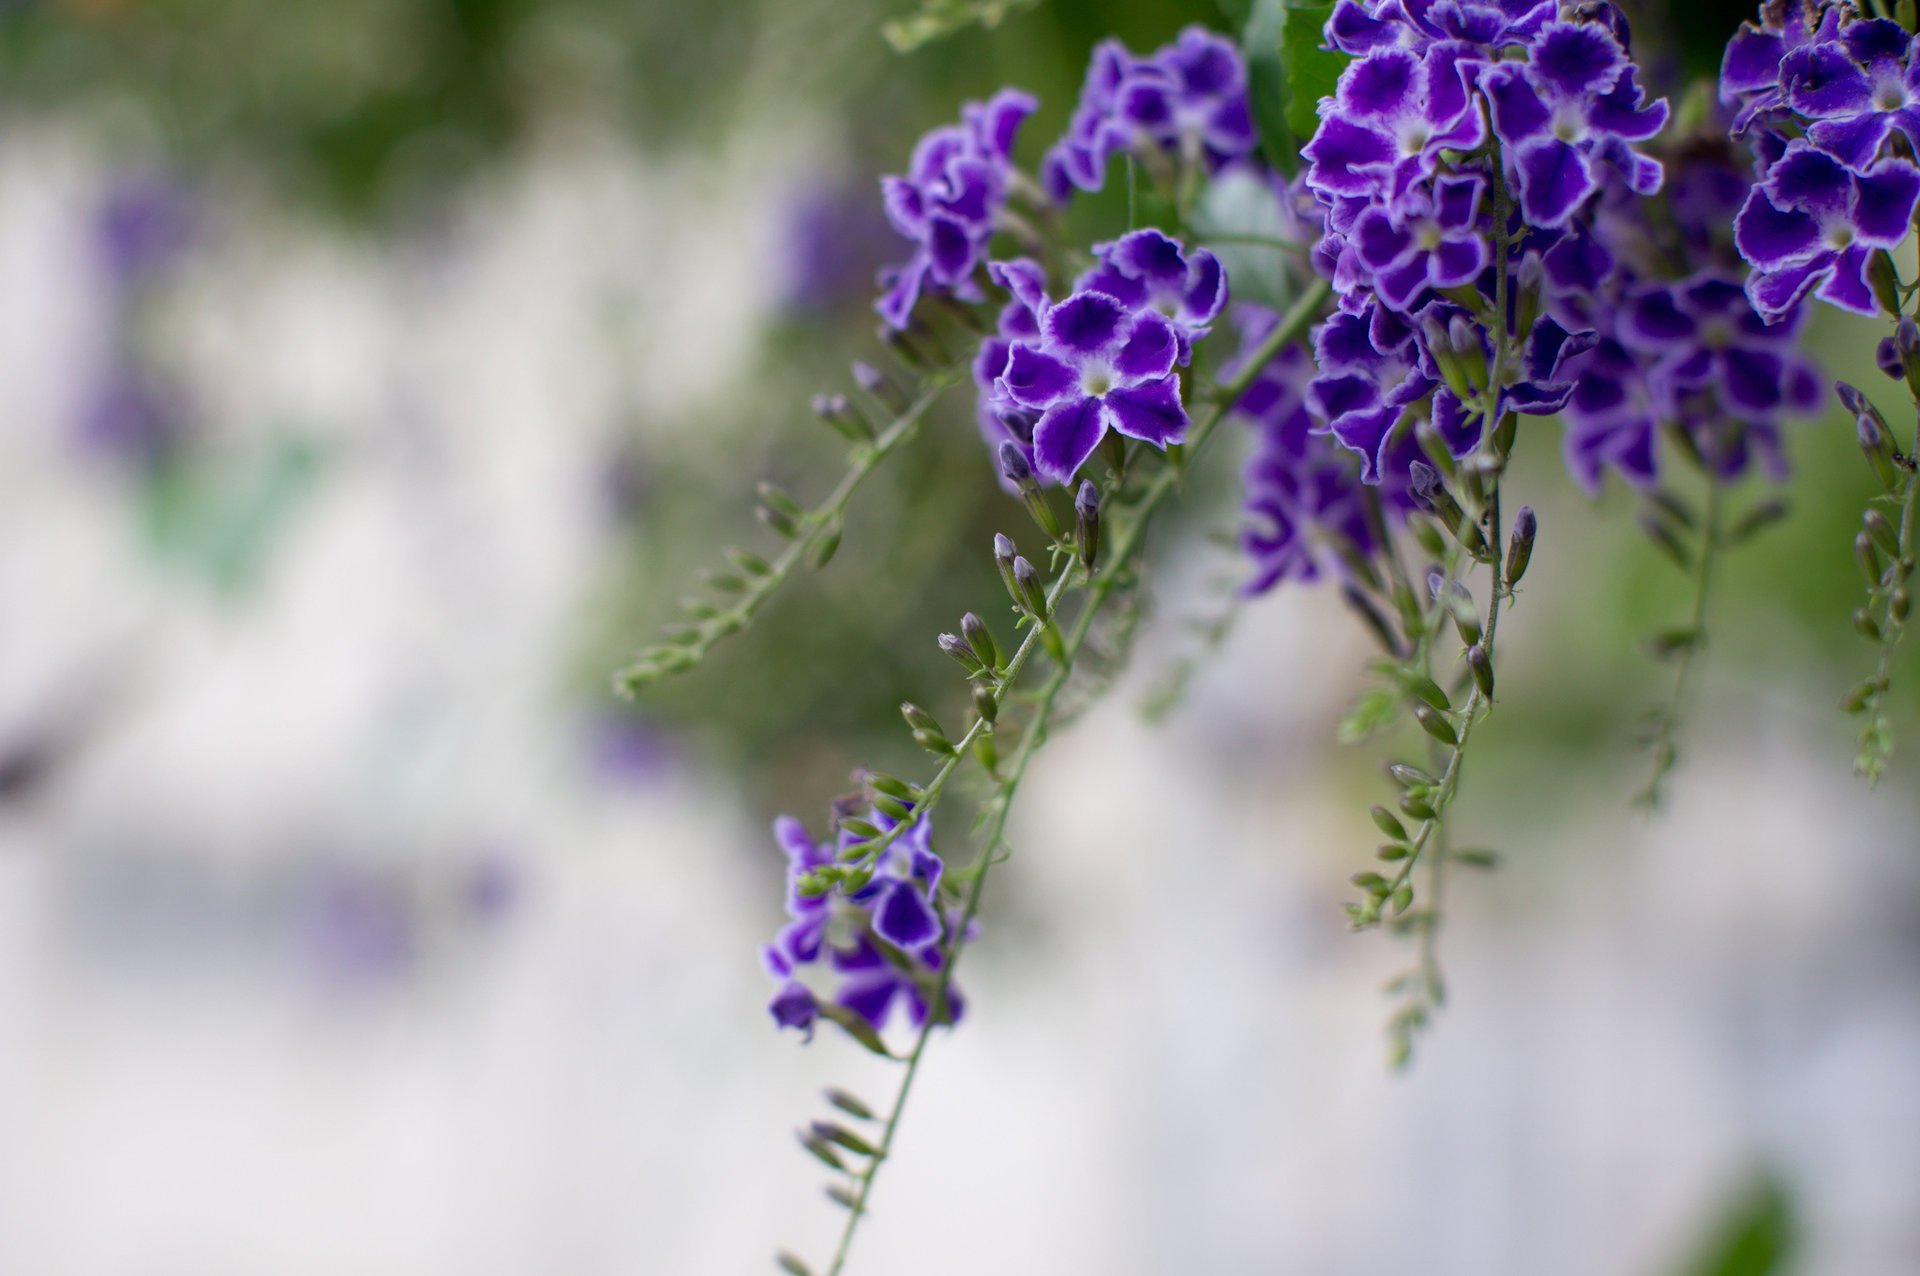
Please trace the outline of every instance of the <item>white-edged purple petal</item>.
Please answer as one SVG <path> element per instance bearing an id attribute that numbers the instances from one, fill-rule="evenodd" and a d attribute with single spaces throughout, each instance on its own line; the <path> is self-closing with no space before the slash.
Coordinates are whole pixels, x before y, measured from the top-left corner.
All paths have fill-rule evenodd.
<path id="1" fill-rule="evenodd" d="M 1156 381 L 1112 390 L 1105 397 L 1108 424 L 1122 434 L 1162 448 L 1184 440 L 1189 423 L 1187 414 L 1180 400 L 1177 377 L 1168 376 Z"/>
<path id="2" fill-rule="evenodd" d="M 1587 158 L 1578 148 L 1555 137 L 1537 137 L 1523 144 L 1516 153 L 1522 211 L 1529 223 L 1546 228 L 1553 228 L 1564 224 L 1596 188 Z"/>
<path id="3" fill-rule="evenodd" d="M 1174 326 L 1163 316 L 1151 310 L 1137 313 L 1124 341 L 1112 360 L 1121 385 L 1134 385 L 1145 381 L 1163 379 L 1171 370 L 1178 355 L 1179 349 Z"/>
<path id="4" fill-rule="evenodd" d="M 1530 52 L 1530 70 L 1533 79 L 1555 95 L 1567 99 L 1603 93 L 1610 89 L 1628 63 L 1625 52 L 1605 29 L 1596 24 L 1557 21 L 1547 25 L 1533 42 Z"/>
<path id="5" fill-rule="evenodd" d="M 1034 464 L 1039 473 L 1051 481 L 1064 484 L 1077 472 L 1098 445 L 1106 429 L 1101 400 L 1092 396 L 1078 395 L 1047 410 L 1034 429 Z"/>
<path id="6" fill-rule="evenodd" d="M 1070 396 L 1078 398 L 1080 377 L 1076 368 L 1033 345 L 1022 342 L 1014 345 L 998 383 L 1003 392 L 1018 405 L 1038 410 L 1049 408 Z"/>
<path id="7" fill-rule="evenodd" d="M 1080 292 L 1051 307 L 1042 319 L 1042 329 L 1050 345 L 1065 354 L 1076 356 L 1094 356 L 1110 351 L 1122 336 L 1129 311 L 1119 300 L 1099 292 Z"/>

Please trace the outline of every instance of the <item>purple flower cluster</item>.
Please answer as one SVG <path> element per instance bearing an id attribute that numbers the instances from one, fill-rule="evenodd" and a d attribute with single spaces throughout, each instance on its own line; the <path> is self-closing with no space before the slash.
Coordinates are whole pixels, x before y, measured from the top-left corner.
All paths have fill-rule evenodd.
<path id="1" fill-rule="evenodd" d="M 856 856 L 864 839 L 842 827 L 832 841 L 816 842 L 796 819 L 784 816 L 774 823 L 775 838 L 788 857 L 787 923 L 763 951 L 764 965 L 780 985 L 768 1008 L 779 1026 L 810 1031 L 822 1013 L 820 993 L 799 978 L 802 969 L 827 967 L 839 978 L 832 1000 L 876 1029 L 884 1029 L 896 1003 L 904 1003 L 912 1023 L 923 1024 L 929 1015 L 950 923 L 942 914 L 940 892 L 944 863 L 931 846 L 931 821 L 921 817 L 885 847 L 863 882 L 815 891 L 811 885 L 817 870 Z M 887 834 L 896 823 L 882 811 L 866 811 L 865 820 Z M 956 1022 L 963 1010 L 958 991 L 949 987 L 946 1000 L 949 1016 Z M 852 814 L 852 808 L 843 803 L 836 816 Z"/>
<path id="2" fill-rule="evenodd" d="M 1169 151 L 1189 162 L 1205 162 L 1211 170 L 1253 151 L 1257 141 L 1248 105 L 1246 68 L 1237 47 L 1230 41 L 1197 25 L 1185 29 L 1175 42 L 1145 57 L 1136 56 L 1117 40 L 1106 41 L 1095 49 L 1080 99 L 1065 136 L 1046 154 L 1040 181 L 1055 200 L 1065 204 L 1076 190 L 1097 191 L 1104 185 L 1108 162 L 1118 152 L 1150 157 Z"/>
<path id="3" fill-rule="evenodd" d="M 1732 128 L 1752 149 L 1760 177 L 1737 217 L 1736 234 L 1741 254 L 1755 269 L 1746 286 L 1755 306 L 1769 319 L 1784 315 L 1808 293 L 1841 308 L 1872 316 L 1886 299 L 1875 288 L 1876 264 L 1905 237 L 1920 202 L 1920 171 L 1910 159 L 1920 132 L 1920 60 L 1914 59 L 1914 37 L 1892 19 L 1862 17 L 1852 5 L 1822 0 L 1773 0 L 1728 44 L 1720 82 L 1722 100 L 1735 111 Z"/>
<path id="4" fill-rule="evenodd" d="M 1329 264 L 1341 311 L 1314 335 L 1319 372 L 1305 399 L 1333 437 L 1362 456 L 1362 477 L 1371 484 L 1390 476 L 1390 455 L 1418 458 L 1404 443 L 1415 423 L 1423 420 L 1461 457 L 1479 445 L 1489 422 L 1512 412 L 1541 415 L 1559 411 L 1573 391 L 1572 363 L 1598 339 L 1591 326 L 1540 313 L 1542 258 L 1565 240 L 1586 236 L 1585 223 L 1603 191 L 1648 195 L 1662 186 L 1663 166 L 1638 148 L 1665 125 L 1667 104 L 1648 100 L 1628 54 L 1626 23 L 1609 4 L 1590 5 L 1563 19 L 1551 3 L 1408 4 L 1398 0 L 1341 0 L 1326 26 L 1329 44 L 1353 56 L 1332 97 L 1321 100 L 1321 125 L 1307 146 L 1305 183 L 1325 208 L 1326 224 L 1317 259 Z M 1503 272 L 1507 279 L 1505 314 L 1497 313 Z M 1509 190 L 1516 205 L 1501 221 Z"/>
<path id="5" fill-rule="evenodd" d="M 1110 430 L 1161 448 L 1184 439 L 1188 424 L 1177 369 L 1189 361 L 1193 342 L 1206 336 L 1227 299 L 1227 280 L 1218 260 L 1204 249 L 1191 252 L 1158 230 L 1140 230 L 1096 248 L 1097 264 L 1076 282 L 1073 293 L 1057 303 L 1048 300 L 1044 271 L 1028 259 L 991 265 L 991 276 L 1011 295 L 995 334 L 984 341 L 973 370 L 981 392 L 980 421 L 990 442 L 1013 440 L 1042 477 L 1063 484 L 1070 480 Z"/>
<path id="6" fill-rule="evenodd" d="M 1305 349 L 1295 344 L 1265 366 L 1235 406 L 1255 427 L 1255 444 L 1242 475 L 1246 491 L 1240 547 L 1255 568 L 1242 593 L 1259 595 L 1285 580 L 1312 581 L 1339 559 L 1331 550 L 1336 536 L 1364 556 L 1376 550 L 1358 458 L 1320 428 L 1306 401 L 1314 366 Z M 1280 320 L 1276 312 L 1250 304 L 1238 305 L 1235 315 L 1245 347 L 1257 346 Z M 1398 513 L 1405 506 L 1396 499 L 1388 507 Z"/>
<path id="7" fill-rule="evenodd" d="M 1578 233 L 1561 238 L 1544 256 L 1543 277 L 1549 308 L 1563 324 L 1596 330 L 1594 348 L 1572 360 L 1575 389 L 1566 407 L 1568 468 L 1587 490 L 1596 490 L 1609 467 L 1637 486 L 1649 486 L 1659 477 L 1658 446 L 1662 426 L 1674 428 L 1713 476 L 1729 482 L 1742 476 L 1756 457 L 1775 478 L 1785 473 L 1779 437 L 1785 421 L 1814 414 L 1821 400 L 1819 375 L 1795 347 L 1805 312 L 1794 301 L 1770 320 L 1756 309 L 1743 286 L 1744 268 L 1728 231 L 1754 182 L 1735 164 L 1723 133 L 1687 141 L 1674 185 L 1656 202 L 1612 191 Z"/>
<path id="8" fill-rule="evenodd" d="M 886 213 L 895 230 L 916 244 L 913 255 L 902 265 L 881 270 L 882 295 L 875 305 L 884 321 L 893 328 L 905 328 L 922 292 L 932 287 L 968 301 L 984 300 L 976 279 L 1007 200 L 1013 146 L 1020 126 L 1037 106 L 1031 95 L 1005 88 L 985 103 L 971 102 L 964 106 L 962 123 L 939 128 L 925 135 L 915 148 L 908 174 L 881 179 Z"/>

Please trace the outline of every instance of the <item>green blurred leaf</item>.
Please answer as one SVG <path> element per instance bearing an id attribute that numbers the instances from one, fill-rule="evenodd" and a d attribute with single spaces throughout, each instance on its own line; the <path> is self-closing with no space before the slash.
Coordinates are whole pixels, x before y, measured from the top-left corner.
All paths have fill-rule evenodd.
<path id="1" fill-rule="evenodd" d="M 1241 45 L 1249 74 L 1249 105 L 1267 162 L 1289 176 L 1299 168 L 1299 144 L 1287 120 L 1288 81 L 1281 54 L 1282 36 L 1288 20 L 1285 0 L 1250 0 L 1243 22 Z"/>
<path id="2" fill-rule="evenodd" d="M 1797 1243 L 1798 1229 L 1791 1199 L 1784 1183 L 1770 1174 L 1762 1174 L 1734 1199 L 1713 1224 L 1691 1262 L 1677 1269 L 1681 1276 L 1778 1276 L 1788 1270 L 1788 1264 Z"/>
<path id="3" fill-rule="evenodd" d="M 1240 41 L 1248 64 L 1250 108 L 1268 161 L 1287 175 L 1298 171 L 1300 146 L 1318 129 L 1318 100 L 1333 92 L 1348 56 L 1323 47 L 1324 27 L 1332 11 L 1332 4 L 1301 3 L 1297 0 L 1252 0 Z"/>
<path id="4" fill-rule="evenodd" d="M 962 29 L 976 24 L 991 29 L 1011 13 L 1035 7 L 1039 0 L 924 0 L 919 11 L 905 18 L 885 23 L 882 28 L 883 37 L 896 52 L 907 53 L 931 42 L 946 38 Z"/>
<path id="5" fill-rule="evenodd" d="M 1296 138 L 1310 138 L 1318 126 L 1317 106 L 1321 97 L 1331 95 L 1348 60 L 1346 55 L 1323 47 L 1323 30 L 1334 6 L 1326 5 L 1293 5 L 1286 8 L 1280 46 L 1280 58 L 1286 77 L 1286 124 Z"/>

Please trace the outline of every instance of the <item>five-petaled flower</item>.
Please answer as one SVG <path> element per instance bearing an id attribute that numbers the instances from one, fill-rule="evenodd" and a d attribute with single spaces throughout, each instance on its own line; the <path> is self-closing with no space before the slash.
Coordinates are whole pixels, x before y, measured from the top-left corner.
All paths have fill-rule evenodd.
<path id="1" fill-rule="evenodd" d="M 1760 314 L 1771 320 L 1785 313 L 1808 291 L 1837 306 L 1870 316 L 1879 311 L 1869 276 L 1874 252 L 1895 247 L 1905 238 L 1920 198 L 1920 170 L 1903 160 L 1882 160 L 1857 173 L 1803 139 L 1795 139 L 1752 192 L 1736 221 L 1736 241 L 1744 258 L 1756 268 L 1747 289 Z"/>
<path id="2" fill-rule="evenodd" d="M 1633 150 L 1630 144 L 1653 138 L 1665 124 L 1669 111 L 1664 99 L 1648 103 L 1626 52 L 1608 30 L 1598 23 L 1556 21 L 1543 28 L 1533 43 L 1527 63 L 1500 63 L 1480 77 L 1492 109 L 1493 128 L 1505 148 L 1508 169 L 1515 179 L 1522 213 L 1529 224 L 1547 229 L 1564 225 L 1598 187 L 1592 161 L 1599 158 L 1619 168 L 1633 193 L 1645 195 L 1659 191 L 1663 174 L 1660 163 Z"/>
<path id="3" fill-rule="evenodd" d="M 1180 346 L 1174 324 L 1156 310 L 1130 310 L 1122 301 L 1106 293 L 1083 290 L 1047 308 L 1041 318 L 1039 339 L 1014 343 L 999 385 L 1010 401 L 1041 413 L 1033 433 L 1035 470 L 1054 481 L 1066 484 L 1111 430 L 1161 448 L 1183 440 L 1189 423 L 1181 398 L 1176 365 Z"/>

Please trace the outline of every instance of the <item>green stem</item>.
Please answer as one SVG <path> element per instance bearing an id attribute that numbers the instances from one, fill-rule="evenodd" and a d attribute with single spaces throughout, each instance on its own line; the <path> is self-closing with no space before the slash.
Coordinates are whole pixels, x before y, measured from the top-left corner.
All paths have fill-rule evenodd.
<path id="1" fill-rule="evenodd" d="M 1657 717 L 1658 731 L 1654 743 L 1654 771 L 1636 801 L 1649 809 L 1657 809 L 1662 797 L 1661 786 L 1676 764 L 1675 738 L 1697 653 L 1706 641 L 1706 613 L 1722 540 L 1722 484 L 1703 467 L 1707 488 L 1702 538 L 1695 565 L 1693 604 L 1687 626 L 1687 640 L 1677 653 L 1675 674 L 1667 704 Z"/>
<path id="2" fill-rule="evenodd" d="M 1029 722 L 990 799 L 992 811 L 959 920 L 951 926 L 929 1015 L 916 1037 L 874 1155 L 858 1175 L 848 1217 L 827 1276 L 841 1276 L 859 1225 L 865 1216 L 877 1172 L 888 1156 L 933 1030 L 944 1019 L 948 995 L 966 931 L 979 910 L 989 872 L 1002 845 L 1014 799 L 1034 755 L 1044 741 L 1053 711 L 1100 611 L 1130 571 L 1157 509 L 1180 488 L 1183 471 L 1170 465 L 1160 471 L 1134 507 L 1133 516 L 1089 584 L 1087 596 L 1063 642 L 1062 659 L 1040 689 Z M 1327 284 L 1317 281 L 1295 303 L 1219 395 L 1212 410 L 1191 431 L 1186 445 L 1189 463 L 1198 456 L 1232 408 L 1268 363 L 1309 328 L 1330 293 Z M 923 814 L 930 809 L 981 723 L 976 721 L 915 810 Z M 1010 663 L 999 693 L 1003 698 L 1039 636 L 1031 633 Z M 1049 601 L 1057 603 L 1075 574 L 1071 567 L 1058 578 Z"/>
<path id="3" fill-rule="evenodd" d="M 855 448 L 852 464 L 829 495 L 799 520 L 802 530 L 764 572 L 747 576 L 744 588 L 732 606 L 695 624 L 691 635 L 683 641 L 655 646 L 616 676 L 616 688 L 631 696 L 656 679 L 696 667 L 721 640 L 746 628 L 760 608 L 783 585 L 806 556 L 830 536 L 838 535 L 843 516 L 855 492 L 873 470 L 908 441 L 932 405 L 960 379 L 958 369 L 945 369 L 930 375 L 918 396 L 871 441 Z"/>

